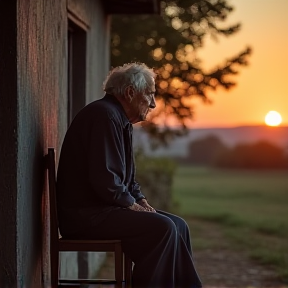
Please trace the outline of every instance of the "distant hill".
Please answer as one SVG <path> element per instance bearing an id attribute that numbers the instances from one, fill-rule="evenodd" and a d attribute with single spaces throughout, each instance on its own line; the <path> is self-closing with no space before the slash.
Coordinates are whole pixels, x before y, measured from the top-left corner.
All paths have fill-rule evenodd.
<path id="1" fill-rule="evenodd" d="M 216 135 L 226 146 L 232 147 L 240 143 L 254 143 L 261 140 L 267 141 L 285 149 L 288 151 L 288 126 L 280 127 L 256 126 L 239 126 L 241 127 L 227 128 L 215 128 L 195 129 L 191 129 L 187 136 L 180 137 L 171 142 L 168 147 L 161 147 L 155 150 L 151 150 L 149 143 L 149 139 L 146 133 L 143 132 L 141 128 L 134 128 L 134 146 L 138 147 L 142 146 L 144 150 L 148 155 L 155 156 L 178 156 L 182 157 L 187 155 L 187 149 L 189 142 L 204 138 L 210 135 Z"/>

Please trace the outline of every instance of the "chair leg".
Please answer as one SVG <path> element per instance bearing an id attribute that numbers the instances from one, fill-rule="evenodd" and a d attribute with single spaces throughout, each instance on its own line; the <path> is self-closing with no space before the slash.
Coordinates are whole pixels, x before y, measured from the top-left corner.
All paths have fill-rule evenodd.
<path id="1" fill-rule="evenodd" d="M 50 258 L 51 276 L 51 288 L 58 288 L 59 272 L 59 253 L 57 250 L 56 253 L 52 253 L 50 254 Z"/>
<path id="2" fill-rule="evenodd" d="M 131 288 L 132 286 L 132 261 L 128 256 L 124 254 L 124 267 L 125 287 L 127 288 Z"/>
<path id="3" fill-rule="evenodd" d="M 116 243 L 115 246 L 115 256 L 114 254 L 115 260 L 115 279 L 117 283 L 117 285 L 122 285 L 123 277 L 123 254 L 122 250 L 121 243 Z"/>

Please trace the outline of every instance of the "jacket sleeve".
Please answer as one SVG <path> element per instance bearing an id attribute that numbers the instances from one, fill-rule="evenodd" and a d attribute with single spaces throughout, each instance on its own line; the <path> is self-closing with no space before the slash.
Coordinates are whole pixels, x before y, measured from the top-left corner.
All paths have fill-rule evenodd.
<path id="1" fill-rule="evenodd" d="M 132 170 L 133 168 L 132 175 L 132 180 L 130 186 L 131 195 L 135 198 L 136 201 L 138 201 L 142 199 L 146 199 L 146 197 L 142 194 L 141 190 L 141 186 L 139 184 L 135 179 L 136 171 L 134 155 L 133 154 L 132 161 Z"/>
<path id="2" fill-rule="evenodd" d="M 101 117 L 97 117 L 99 121 L 94 122 L 90 132 L 90 138 L 91 138 L 89 150 L 89 180 L 92 187 L 97 196 L 102 201 L 108 204 L 123 207 L 127 207 L 132 205 L 136 202 L 134 198 L 130 193 L 128 187 L 124 182 L 126 174 L 125 151 L 125 146 L 123 135 L 123 128 L 119 122 L 118 122 L 105 111 L 100 114 L 106 113 L 108 114 Z"/>
<path id="3" fill-rule="evenodd" d="M 130 187 L 131 195 L 136 199 L 134 200 L 138 201 L 142 199 L 146 199 L 146 197 L 142 194 L 140 185 L 134 180 L 132 184 L 131 185 L 131 189 Z"/>

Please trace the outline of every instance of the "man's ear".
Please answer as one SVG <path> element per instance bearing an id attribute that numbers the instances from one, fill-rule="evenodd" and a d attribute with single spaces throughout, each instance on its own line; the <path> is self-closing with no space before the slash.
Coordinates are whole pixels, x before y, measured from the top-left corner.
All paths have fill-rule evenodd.
<path id="1" fill-rule="evenodd" d="M 125 88 L 125 93 L 124 95 L 127 102 L 130 103 L 132 102 L 135 92 L 133 87 L 131 86 L 133 85 L 130 85 Z"/>

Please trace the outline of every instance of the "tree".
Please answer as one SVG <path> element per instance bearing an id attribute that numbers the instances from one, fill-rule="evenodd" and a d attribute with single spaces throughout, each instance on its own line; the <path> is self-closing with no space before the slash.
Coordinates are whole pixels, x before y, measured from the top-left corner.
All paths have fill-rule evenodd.
<path id="1" fill-rule="evenodd" d="M 229 13 L 233 11 L 233 7 L 228 4 L 228 0 L 171 0 L 161 2 L 162 15 L 118 15 L 112 17 L 111 46 L 111 66 L 117 66 L 127 62 L 135 61 L 144 62 L 150 67 L 154 67 L 158 75 L 156 82 L 157 92 L 156 96 L 158 108 L 153 114 L 152 120 L 144 125 L 144 129 L 162 143 L 166 143 L 176 135 L 186 134 L 188 122 L 193 118 L 193 107 L 191 103 L 191 98 L 200 97 L 204 103 L 211 103 L 206 92 L 222 87 L 228 90 L 236 84 L 229 76 L 237 74 L 239 67 L 247 65 L 247 58 L 251 51 L 249 47 L 241 52 L 213 68 L 209 72 L 205 71 L 197 57 L 197 52 L 203 45 L 205 35 L 209 34 L 216 39 L 219 35 L 230 36 L 240 30 L 240 24 L 231 25 L 224 28 L 220 25 L 227 17 Z M 179 124 L 182 129 L 171 129 L 170 122 Z"/>
<path id="2" fill-rule="evenodd" d="M 217 136 L 213 135 L 210 135 L 204 138 L 192 141 L 188 144 L 188 155 L 187 157 L 190 163 L 194 165 L 213 165 L 218 159 L 222 154 L 227 153 L 228 149 L 226 146 Z"/>
<path id="3" fill-rule="evenodd" d="M 221 155 L 221 157 L 217 159 L 216 166 L 224 168 L 250 169 L 284 169 L 288 167 L 288 162 L 283 149 L 277 146 L 266 141 L 261 141 L 251 144 L 239 144 L 229 151 Z"/>

